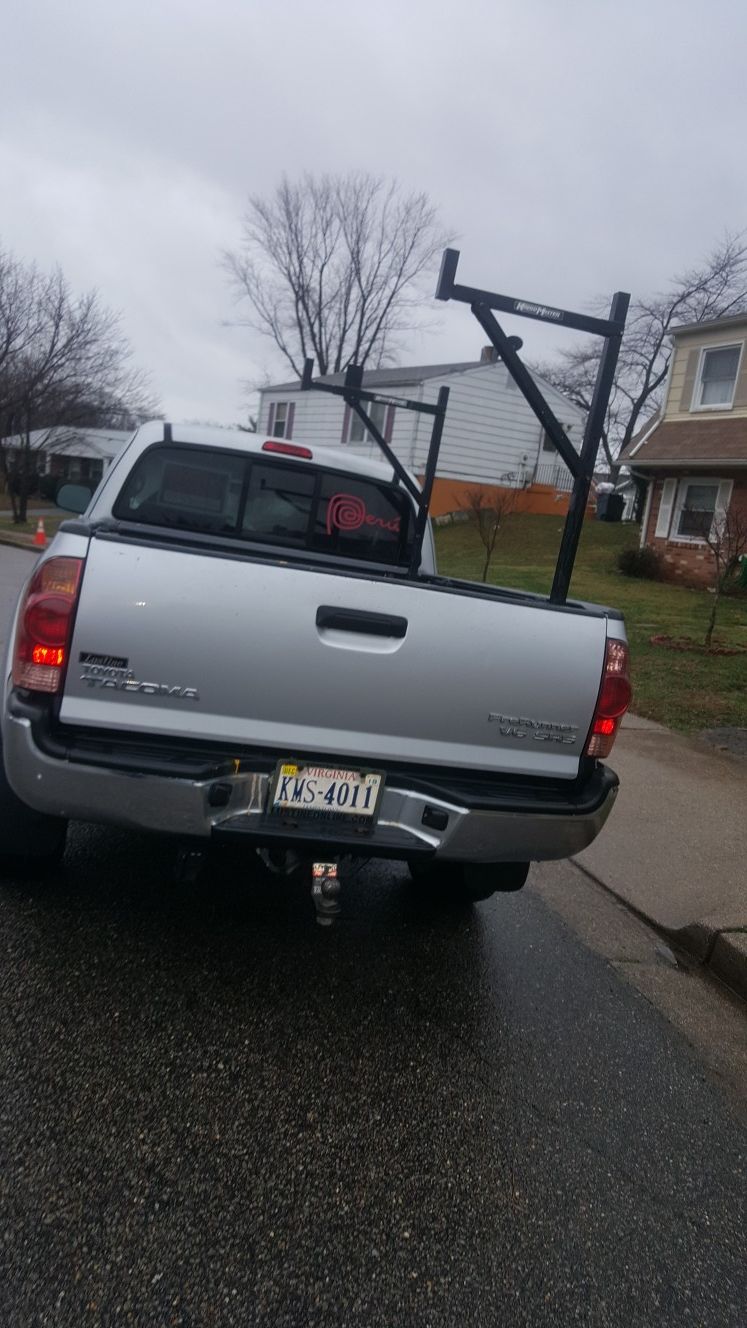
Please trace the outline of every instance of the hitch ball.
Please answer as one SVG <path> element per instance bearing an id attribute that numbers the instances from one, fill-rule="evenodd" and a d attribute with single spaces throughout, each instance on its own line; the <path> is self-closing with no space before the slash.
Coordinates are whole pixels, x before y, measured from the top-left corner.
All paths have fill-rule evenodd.
<path id="1" fill-rule="evenodd" d="M 331 926 L 341 913 L 340 896 L 341 885 L 338 875 L 338 863 L 314 863 L 312 869 L 312 898 L 316 912 L 316 919 L 320 926 Z"/>

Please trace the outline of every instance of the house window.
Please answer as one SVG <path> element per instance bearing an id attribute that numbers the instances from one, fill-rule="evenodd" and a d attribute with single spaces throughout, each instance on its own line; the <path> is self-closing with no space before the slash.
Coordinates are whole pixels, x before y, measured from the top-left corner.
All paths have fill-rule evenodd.
<path id="1" fill-rule="evenodd" d="M 353 444 L 362 444 L 371 440 L 371 434 L 365 429 L 362 421 L 352 409 L 350 412 L 347 442 Z M 363 403 L 366 411 L 375 427 L 383 434 L 384 432 L 386 407 L 384 403 L 378 402 Z"/>
<path id="2" fill-rule="evenodd" d="M 738 371 L 741 353 L 741 345 L 704 350 L 701 357 L 700 374 L 694 400 L 696 409 L 726 409 L 731 408 Z"/>
<path id="3" fill-rule="evenodd" d="M 290 438 L 292 429 L 292 410 L 289 402 L 278 402 L 270 407 L 270 431 L 275 438 Z"/>
<path id="4" fill-rule="evenodd" d="M 546 454 L 554 454 L 559 460 L 560 456 L 558 450 L 547 431 L 543 429 L 541 443 L 541 453 Z M 570 436 L 574 428 L 573 424 L 569 424 L 561 421 L 561 426 L 570 442 Z"/>
<path id="5" fill-rule="evenodd" d="M 703 540 L 710 533 L 716 509 L 719 490 L 719 483 L 682 482 L 677 515 L 672 538 Z"/>

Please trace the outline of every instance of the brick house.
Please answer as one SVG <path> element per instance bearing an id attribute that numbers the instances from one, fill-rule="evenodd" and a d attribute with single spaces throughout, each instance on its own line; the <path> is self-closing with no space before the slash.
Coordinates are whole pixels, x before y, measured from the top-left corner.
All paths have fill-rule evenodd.
<path id="1" fill-rule="evenodd" d="M 647 484 L 640 542 L 654 548 L 662 557 L 665 576 L 693 586 L 712 583 L 713 557 L 702 534 L 720 514 L 735 508 L 747 514 L 747 314 L 675 328 L 672 358 L 663 407 L 633 438 L 619 460 Z"/>

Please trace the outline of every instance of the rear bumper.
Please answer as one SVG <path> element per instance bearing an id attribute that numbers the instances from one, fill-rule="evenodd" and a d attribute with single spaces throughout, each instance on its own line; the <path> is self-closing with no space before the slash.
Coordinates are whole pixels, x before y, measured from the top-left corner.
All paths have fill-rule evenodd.
<path id="1" fill-rule="evenodd" d="M 471 780 L 442 773 L 396 769 L 389 771 L 375 830 L 363 833 L 342 826 L 280 822 L 265 813 L 274 755 L 248 752 L 237 759 L 217 761 L 196 750 L 161 750 L 160 754 L 119 737 L 113 745 L 95 734 L 82 741 L 79 735 L 49 735 L 20 705 L 4 715 L 3 744 L 7 775 L 18 797 L 36 810 L 72 819 L 106 823 L 186 837 L 243 838 L 255 845 L 295 846 L 299 852 L 352 853 L 368 857 L 427 858 L 469 862 L 520 861 L 562 859 L 578 853 L 595 839 L 610 813 L 619 786 L 616 774 L 598 765 L 581 787 L 511 782 L 479 776 Z"/>

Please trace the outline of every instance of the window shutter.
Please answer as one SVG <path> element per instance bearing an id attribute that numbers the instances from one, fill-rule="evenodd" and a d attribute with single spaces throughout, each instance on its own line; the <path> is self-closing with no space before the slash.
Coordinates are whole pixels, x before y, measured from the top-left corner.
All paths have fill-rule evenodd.
<path id="1" fill-rule="evenodd" d="M 341 438 L 341 442 L 345 445 L 348 441 L 351 410 L 350 406 L 346 404 L 344 412 Z"/>
<path id="2" fill-rule="evenodd" d="M 655 538 L 668 538 L 670 527 L 675 494 L 677 485 L 677 479 L 669 478 L 664 481 L 655 531 Z"/>
<path id="3" fill-rule="evenodd" d="M 295 403 L 291 402 L 288 406 L 285 436 L 287 440 L 292 438 L 294 419 L 295 407 Z"/>
<path id="4" fill-rule="evenodd" d="M 690 411 L 693 406 L 693 395 L 700 353 L 700 349 L 696 348 L 689 352 L 679 406 L 680 411 Z"/>
<path id="5" fill-rule="evenodd" d="M 655 481 L 648 481 L 646 488 L 646 495 L 640 535 L 640 547 L 643 547 L 647 540 L 652 499 L 655 486 Z"/>
<path id="6" fill-rule="evenodd" d="M 389 405 L 387 408 L 384 430 L 384 437 L 386 442 L 390 443 L 392 438 L 395 408 L 393 405 Z"/>
<path id="7" fill-rule="evenodd" d="M 714 517 L 714 526 L 717 533 L 722 529 L 725 522 L 731 499 L 733 483 L 731 480 L 720 481 L 716 502 Z"/>
<path id="8" fill-rule="evenodd" d="M 268 415 L 267 430 L 268 435 L 273 435 L 275 413 L 275 404 L 271 402 L 269 405 Z"/>
<path id="9" fill-rule="evenodd" d="M 735 391 L 732 406 L 734 408 L 743 408 L 747 407 L 747 351 L 743 345 L 739 375 L 735 387 Z"/>

